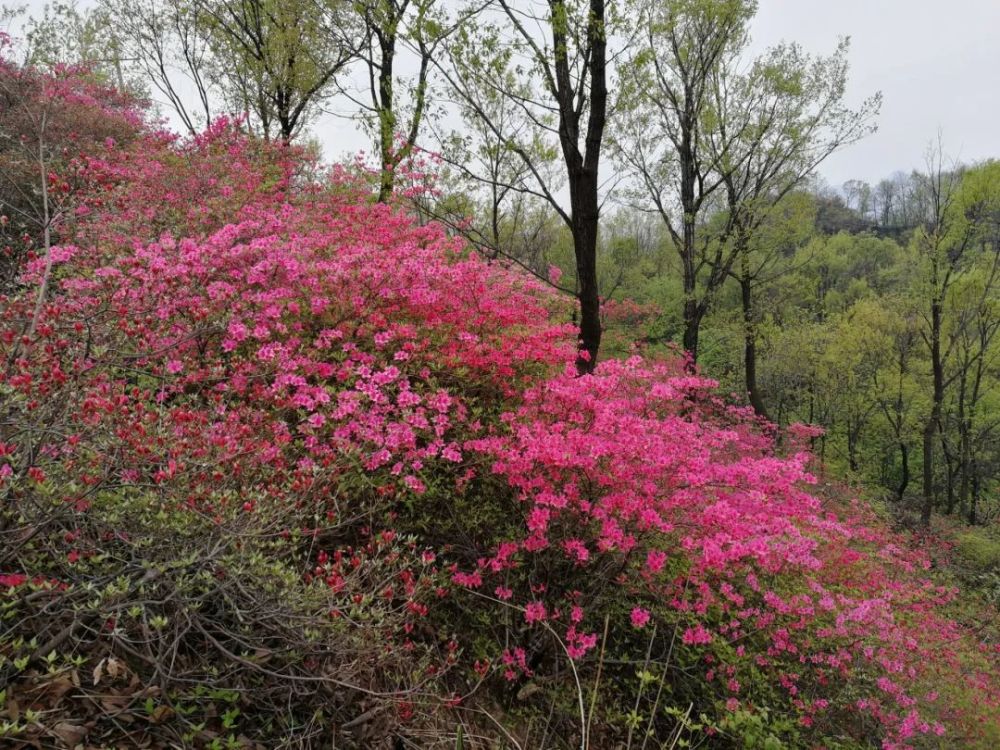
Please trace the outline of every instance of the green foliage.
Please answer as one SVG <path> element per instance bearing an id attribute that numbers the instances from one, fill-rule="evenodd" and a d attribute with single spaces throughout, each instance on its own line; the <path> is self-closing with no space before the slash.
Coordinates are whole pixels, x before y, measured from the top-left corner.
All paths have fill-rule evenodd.
<path id="1" fill-rule="evenodd" d="M 748 750 L 787 750 L 798 746 L 797 740 L 799 735 L 795 721 L 775 719 L 765 707 L 755 711 L 739 710 L 725 715 L 719 725 L 719 729 L 732 737 L 734 746 Z"/>
<path id="2" fill-rule="evenodd" d="M 125 58 L 124 43 L 111 16 L 105 8 L 80 7 L 76 0 L 59 0 L 45 3 L 40 14 L 28 17 L 24 29 L 25 57 L 29 63 L 48 69 L 61 65 L 84 65 L 91 68 L 91 73 L 100 83 L 114 86 L 141 99 L 149 95 L 149 82 L 133 70 Z"/>
<path id="3" fill-rule="evenodd" d="M 982 529 L 970 528 L 958 533 L 955 542 L 955 553 L 958 558 L 957 562 L 961 566 L 970 568 L 974 573 L 981 573 L 1000 572 L 1000 541 L 994 533 Z"/>

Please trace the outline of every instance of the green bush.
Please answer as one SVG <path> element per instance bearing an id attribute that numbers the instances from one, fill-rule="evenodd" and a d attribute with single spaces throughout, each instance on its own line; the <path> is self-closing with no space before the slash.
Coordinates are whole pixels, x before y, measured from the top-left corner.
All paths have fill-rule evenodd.
<path id="1" fill-rule="evenodd" d="M 992 569 L 1000 568 L 1000 540 L 984 529 L 971 528 L 964 531 L 957 536 L 955 550 L 957 561 L 962 567 L 967 567 L 978 573 L 986 572 Z"/>

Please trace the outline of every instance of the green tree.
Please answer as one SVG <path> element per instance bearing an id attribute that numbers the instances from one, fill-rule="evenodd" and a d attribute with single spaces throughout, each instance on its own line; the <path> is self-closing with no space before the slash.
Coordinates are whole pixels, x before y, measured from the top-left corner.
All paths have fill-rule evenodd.
<path id="1" fill-rule="evenodd" d="M 714 72 L 713 87 L 717 127 L 706 135 L 713 161 L 717 163 L 725 194 L 728 217 L 728 253 L 719 248 L 709 260 L 712 270 L 710 281 L 719 278 L 719 270 L 729 273 L 737 264 L 744 323 L 744 363 L 745 385 L 751 405 L 762 417 L 768 414 L 756 381 L 756 340 L 753 280 L 760 272 L 749 259 L 754 236 L 791 191 L 799 187 L 817 167 L 833 153 L 874 131 L 872 123 L 882 100 L 878 94 L 854 110 L 843 104 L 848 72 L 848 43 L 845 39 L 829 57 L 811 57 L 795 44 L 780 44 L 757 59 L 746 74 L 722 65 Z M 702 304 L 710 302 L 709 293 Z"/>
<path id="2" fill-rule="evenodd" d="M 600 204 L 600 165 L 608 114 L 607 68 L 608 42 L 614 20 L 604 0 L 550 0 L 543 10 L 518 7 L 507 0 L 492 0 L 471 21 L 461 24 L 448 45 L 448 63 L 442 70 L 453 95 L 465 109 L 468 117 L 475 119 L 524 165 L 524 173 L 509 188 L 545 200 L 570 230 L 573 239 L 580 318 L 580 355 L 576 366 L 582 374 L 594 368 L 601 342 L 600 299 L 598 288 L 597 257 Z M 560 170 L 549 169 L 557 152 L 562 157 Z M 562 186 L 568 188 L 569 206 L 559 197 Z M 497 118 L 497 109 L 512 115 L 509 119 Z"/>
<path id="3" fill-rule="evenodd" d="M 794 269 L 795 265 L 788 262 L 788 257 L 812 232 L 815 219 L 815 204 L 808 195 L 786 193 L 758 213 L 748 217 L 744 225 L 742 218 L 736 220 L 737 234 L 733 241 L 738 250 L 738 266 L 727 271 L 739 284 L 743 347 L 743 385 L 750 404 L 759 416 L 770 419 L 763 392 L 757 379 L 757 360 L 758 332 L 761 316 L 758 301 L 759 288 L 773 282 L 775 278 Z"/>
<path id="4" fill-rule="evenodd" d="M 175 2 L 164 0 L 101 0 L 101 11 L 118 21 L 126 58 L 168 102 L 188 131 L 195 134 L 221 110 L 248 117 L 248 125 L 265 138 L 294 139 L 334 91 L 334 81 L 356 54 L 359 36 L 349 5 L 341 0 L 186 0 Z"/>
<path id="5" fill-rule="evenodd" d="M 619 121 L 612 139 L 615 154 L 633 181 L 634 202 L 662 218 L 680 258 L 683 286 L 684 349 L 697 361 L 699 330 L 713 294 L 721 286 L 735 257 L 725 244 L 725 225 L 719 238 L 707 233 L 699 246 L 698 226 L 723 180 L 720 170 L 725 167 L 708 138 L 720 123 L 712 84 L 720 68 L 734 65 L 749 40 L 748 27 L 757 7 L 755 0 L 635 0 L 633 17 L 641 38 L 623 62 L 619 79 Z M 713 253 L 725 256 L 712 264 L 705 260 Z M 701 271 L 709 273 L 698 290 Z"/>
<path id="6" fill-rule="evenodd" d="M 211 54 L 208 77 L 217 87 L 230 110 L 248 114 L 265 138 L 277 136 L 288 143 L 317 112 L 320 104 L 333 93 L 334 79 L 354 57 L 356 49 L 349 4 L 337 0 L 190 0 L 196 22 L 204 35 Z"/>
<path id="7" fill-rule="evenodd" d="M 923 261 L 924 271 L 923 291 L 927 305 L 922 336 L 929 352 L 931 379 L 930 409 L 923 431 L 923 476 L 921 520 L 928 525 L 935 505 L 934 448 L 936 437 L 944 433 L 943 410 L 947 389 L 953 385 L 959 375 L 948 372 L 948 365 L 953 356 L 965 323 L 961 318 L 949 322 L 947 302 L 955 284 L 978 263 L 1000 251 L 997 244 L 996 227 L 1000 211 L 1000 164 L 992 162 L 962 174 L 944 169 L 939 149 L 925 177 L 933 207 L 933 220 L 916 234 L 913 241 Z"/>
<path id="8" fill-rule="evenodd" d="M 141 98 L 148 94 L 148 87 L 142 77 L 134 74 L 125 58 L 123 41 L 106 9 L 99 7 L 80 8 L 75 0 L 45 3 L 41 15 L 28 18 L 23 31 L 26 50 L 25 58 L 28 64 L 50 69 L 57 65 L 82 65 L 90 68 L 91 72 L 100 82 L 116 86 L 120 90 Z"/>
<path id="9" fill-rule="evenodd" d="M 432 66 L 436 51 L 447 31 L 435 0 L 360 0 L 354 4 L 363 32 L 358 57 L 364 68 L 368 96 L 363 98 L 349 95 L 360 108 L 365 125 L 372 131 L 380 160 L 380 177 L 379 200 L 385 202 L 394 192 L 396 168 L 412 154 L 428 112 Z M 401 55 L 405 50 L 415 54 L 417 70 L 407 91 L 409 103 L 397 96 Z"/>

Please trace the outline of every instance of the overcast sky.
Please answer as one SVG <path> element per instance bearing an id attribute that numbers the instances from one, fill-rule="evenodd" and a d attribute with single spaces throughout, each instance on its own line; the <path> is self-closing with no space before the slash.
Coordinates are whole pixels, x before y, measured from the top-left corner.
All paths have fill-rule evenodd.
<path id="1" fill-rule="evenodd" d="M 880 90 L 884 98 L 878 133 L 834 156 L 819 170 L 834 186 L 854 177 L 876 182 L 894 171 L 921 167 L 928 144 L 941 132 L 947 155 L 967 162 L 1000 155 L 1000 0 L 762 0 L 754 28 L 755 44 L 769 45 L 782 39 L 800 42 L 808 52 L 830 53 L 840 36 L 851 36 L 851 72 L 849 93 L 855 101 Z"/>
<path id="2" fill-rule="evenodd" d="M 849 100 L 857 102 L 880 90 L 884 98 L 878 133 L 830 158 L 819 171 L 835 187 L 849 179 L 858 178 L 874 182 L 895 172 L 922 166 L 928 145 L 941 132 L 948 156 L 969 162 L 1000 155 L 1000 0 L 759 0 L 759 11 L 753 27 L 754 47 L 764 47 L 782 40 L 800 42 L 809 53 L 831 53 L 841 35 L 851 37 Z M 367 147 L 367 141 L 342 121 L 326 117 L 314 128 L 331 158 Z M 40 10 L 45 0 L 26 0 L 30 10 Z"/>

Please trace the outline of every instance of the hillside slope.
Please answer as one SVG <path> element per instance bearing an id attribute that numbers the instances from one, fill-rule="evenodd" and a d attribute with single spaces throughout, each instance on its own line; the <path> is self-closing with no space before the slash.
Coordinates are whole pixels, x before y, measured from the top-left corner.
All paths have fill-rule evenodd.
<path id="1" fill-rule="evenodd" d="M 399 207 L 371 203 L 365 183 L 341 169 L 324 174 L 296 151 L 249 140 L 225 120 L 188 142 L 143 125 L 138 114 L 127 142 L 97 141 L 73 159 L 72 210 L 52 251 L 31 247 L 17 283 L 0 296 L 0 617 L 1 733 L 24 746 L 372 747 L 673 747 L 996 747 L 1000 681 L 991 633 L 953 618 L 955 592 L 931 577 L 929 558 L 855 501 L 832 502 L 813 492 L 805 426 L 782 436 L 716 396 L 711 380 L 689 376 L 677 361 L 611 360 L 579 379 L 563 302 L 520 273 L 472 254 L 435 225 L 420 226 Z M 105 102 L 69 98 L 104 112 Z"/>

